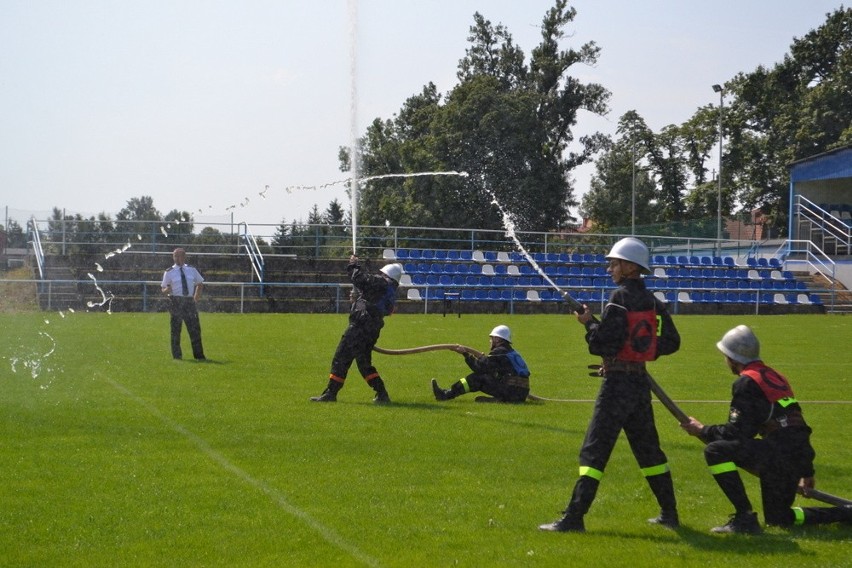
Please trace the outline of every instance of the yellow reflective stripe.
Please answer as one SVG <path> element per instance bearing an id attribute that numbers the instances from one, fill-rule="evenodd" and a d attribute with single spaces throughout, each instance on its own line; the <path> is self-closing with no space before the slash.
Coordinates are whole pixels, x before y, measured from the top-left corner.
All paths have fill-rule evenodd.
<path id="1" fill-rule="evenodd" d="M 659 475 L 669 472 L 669 467 L 667 463 L 659 465 L 645 468 L 641 468 L 642 476 L 649 477 Z"/>
<path id="2" fill-rule="evenodd" d="M 467 393 L 471 392 L 471 390 L 465 377 L 459 380 L 463 388 L 465 393 Z"/>
<path id="3" fill-rule="evenodd" d="M 805 515 L 803 509 L 799 507 L 791 507 L 794 514 L 794 525 L 799 526 L 803 525 L 805 520 Z"/>
<path id="4" fill-rule="evenodd" d="M 658 337 L 662 335 L 662 317 L 658 314 L 656 317 L 657 326 L 656 333 Z"/>
<path id="5" fill-rule="evenodd" d="M 600 481 L 603 475 L 603 471 L 591 467 L 585 466 L 579 466 L 579 476 L 585 476 L 590 477 L 599 481 Z"/>
<path id="6" fill-rule="evenodd" d="M 790 405 L 798 402 L 797 401 L 794 397 L 786 397 L 788 398 L 781 399 L 777 401 L 779 405 L 783 408 L 785 408 Z"/>
<path id="7" fill-rule="evenodd" d="M 737 465 L 733 462 L 725 462 L 708 467 L 712 475 L 716 475 L 730 472 L 737 471 Z"/>

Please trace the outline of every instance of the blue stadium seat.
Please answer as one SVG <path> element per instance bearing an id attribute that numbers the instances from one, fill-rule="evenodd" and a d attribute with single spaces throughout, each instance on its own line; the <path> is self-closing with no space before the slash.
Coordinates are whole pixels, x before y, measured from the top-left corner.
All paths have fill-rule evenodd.
<path id="1" fill-rule="evenodd" d="M 420 258 L 429 261 L 434 260 L 435 256 L 435 253 L 433 249 L 422 249 Z"/>
<path id="2" fill-rule="evenodd" d="M 454 250 L 449 250 L 451 251 L 447 251 L 447 253 L 446 260 L 451 261 L 456 261 L 460 260 L 460 251 Z"/>
<path id="3" fill-rule="evenodd" d="M 444 300 L 444 289 L 439 287 L 431 287 L 426 289 L 426 298 L 432 300 Z"/>
<path id="4" fill-rule="evenodd" d="M 434 259 L 439 261 L 443 261 L 447 260 L 448 253 L 449 252 L 443 249 L 437 249 L 435 250 L 434 251 Z"/>

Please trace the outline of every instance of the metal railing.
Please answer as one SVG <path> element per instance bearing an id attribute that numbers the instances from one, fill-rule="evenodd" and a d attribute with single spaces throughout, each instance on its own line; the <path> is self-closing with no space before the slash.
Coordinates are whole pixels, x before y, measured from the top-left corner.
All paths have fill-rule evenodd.
<path id="1" fill-rule="evenodd" d="M 820 232 L 823 240 L 834 240 L 838 255 L 843 248 L 847 254 L 852 254 L 852 227 L 844 221 L 810 200 L 797 194 L 794 206 L 794 216 L 800 221 L 795 229 L 799 240 L 813 240 L 813 234 L 801 235 L 801 221 L 807 222 L 810 227 Z"/>
<path id="2" fill-rule="evenodd" d="M 836 272 L 836 262 L 832 259 L 811 240 L 788 240 L 783 245 L 786 250 L 785 264 L 789 269 L 798 264 L 805 264 L 809 272 L 818 273 L 829 283 L 828 289 L 830 301 L 826 307 L 830 310 L 834 309 L 837 295 Z"/>
<path id="3" fill-rule="evenodd" d="M 73 220 L 31 220 L 32 232 L 40 232 L 43 251 L 51 254 L 100 253 L 129 245 L 137 251 L 170 253 L 178 245 L 198 253 L 223 254 L 249 254 L 256 274 L 261 272 L 264 254 L 281 254 L 314 258 L 347 258 L 351 253 L 351 227 L 347 225 L 307 224 L 296 227 L 278 225 L 238 223 L 204 224 L 205 230 L 198 233 L 177 232 L 168 221 L 110 221 L 107 227 L 95 230 L 90 223 Z M 359 226 L 356 242 L 357 253 L 363 257 L 381 257 L 383 249 L 418 248 L 469 250 L 514 250 L 514 244 L 504 230 L 483 229 L 383 226 Z M 611 245 L 626 234 L 515 231 L 515 235 L 530 252 L 561 252 L 606 253 Z M 731 240 L 720 242 L 710 238 L 642 235 L 653 254 L 720 255 L 742 256 L 755 244 L 753 240 Z"/>
<path id="4" fill-rule="evenodd" d="M 245 250 L 250 260 L 253 272 L 257 277 L 260 284 L 259 290 L 259 294 L 263 295 L 263 284 L 265 272 L 265 265 L 262 253 L 254 236 L 249 229 L 247 223 L 244 222 L 239 224 L 241 230 L 240 235 Z"/>
<path id="5" fill-rule="evenodd" d="M 31 235 L 30 242 L 32 245 L 40 279 L 44 279 L 44 268 L 45 262 L 44 257 L 44 253 L 36 220 L 33 216 L 27 224 L 29 234 Z"/>

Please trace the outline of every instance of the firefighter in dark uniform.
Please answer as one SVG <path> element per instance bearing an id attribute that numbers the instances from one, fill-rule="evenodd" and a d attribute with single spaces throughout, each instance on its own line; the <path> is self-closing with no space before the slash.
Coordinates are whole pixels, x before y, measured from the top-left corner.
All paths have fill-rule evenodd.
<path id="1" fill-rule="evenodd" d="M 728 422 L 722 425 L 706 426 L 694 418 L 681 425 L 683 429 L 707 443 L 704 452 L 710 472 L 735 509 L 728 523 L 712 529 L 714 533 L 732 533 L 759 534 L 761 528 L 736 468 L 742 468 L 759 475 L 765 524 L 787 527 L 796 525 L 841 522 L 852 522 L 852 507 L 793 507 L 797 490 L 807 496 L 808 490 L 815 487 L 813 460 L 815 453 L 810 443 L 811 428 L 805 422 L 801 409 L 787 379 L 760 360 L 759 341 L 750 328 L 740 325 L 726 333 L 716 347 L 724 354 L 729 370 L 738 377 L 733 384 Z"/>
<path id="2" fill-rule="evenodd" d="M 618 287 L 612 294 L 602 313 L 600 321 L 592 316 L 587 306 L 576 316 L 586 329 L 586 338 L 590 354 L 602 356 L 601 372 L 603 380 L 579 456 L 579 476 L 564 515 L 555 522 L 539 526 L 542 531 L 585 532 L 583 517 L 591 507 L 611 453 L 622 429 L 626 435 L 632 451 L 660 507 L 660 515 L 648 521 L 671 529 L 679 526 L 673 483 L 666 456 L 661 449 L 651 404 L 651 393 L 645 366 L 646 362 L 676 352 L 680 345 L 680 337 L 664 305 L 646 288 L 640 274 L 650 274 L 648 249 L 641 240 L 626 237 L 616 243 L 607 257 L 609 264 L 607 271 Z"/>
<path id="3" fill-rule="evenodd" d="M 351 255 L 347 269 L 349 276 L 354 288 L 348 326 L 341 338 L 333 357 L 328 385 L 321 395 L 310 398 L 316 402 L 336 402 L 337 394 L 343 387 L 351 364 L 355 361 L 359 371 L 366 382 L 376 392 L 374 403 L 385 404 L 391 401 L 382 379 L 372 363 L 372 350 L 378 339 L 384 323 L 384 317 L 392 314 L 400 278 L 403 272 L 402 266 L 396 263 L 383 266 L 378 275 L 370 274 L 363 269 L 357 256 Z"/>
<path id="4" fill-rule="evenodd" d="M 436 379 L 432 379 L 433 394 L 438 401 L 450 400 L 468 392 L 483 392 L 491 397 L 477 397 L 477 402 L 497 402 L 520 403 L 525 401 L 529 393 L 529 381 L 530 373 L 526 363 L 518 352 L 512 347 L 510 327 L 499 325 L 490 332 L 490 350 L 487 355 L 477 356 L 471 354 L 460 346 L 453 350 L 464 355 L 465 361 L 472 372 L 446 389 L 439 388 Z"/>

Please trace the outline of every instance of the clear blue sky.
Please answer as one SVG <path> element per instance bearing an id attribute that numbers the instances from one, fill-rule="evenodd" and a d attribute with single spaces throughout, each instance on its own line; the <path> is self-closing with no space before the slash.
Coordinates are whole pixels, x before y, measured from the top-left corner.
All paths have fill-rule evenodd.
<path id="1" fill-rule="evenodd" d="M 284 189 L 301 186 L 319 186 L 347 177 L 338 168 L 338 148 L 349 144 L 352 130 L 351 13 L 348 0 L 144 0 L 0 0 L 0 206 L 22 225 L 32 212 L 43 219 L 54 206 L 87 216 L 103 211 L 113 216 L 132 198 L 150 194 L 159 211 L 188 210 L 199 220 L 248 222 L 258 224 L 304 219 L 315 202 L 323 210 L 334 197 L 349 207 L 342 185 L 316 189 Z M 576 135 L 599 130 L 613 134 L 617 118 L 635 108 L 654 130 L 686 120 L 699 106 L 719 102 L 710 85 L 782 60 L 793 40 L 824 23 L 826 14 L 841 6 L 840 0 L 717 0 L 711 3 L 685 0 L 576 0 L 577 15 L 563 48 L 594 41 L 603 49 L 598 65 L 574 70 L 582 80 L 600 82 L 614 94 L 607 119 L 581 114 Z M 457 62 L 464 56 L 473 15 L 477 10 L 494 24 L 504 23 L 527 55 L 539 42 L 539 23 L 553 0 L 357 0 L 356 4 L 356 121 L 359 134 L 374 117 L 391 118 L 406 99 L 432 80 L 443 93 L 454 87 Z M 591 166 L 576 172 L 578 198 L 588 189 Z M 269 185 L 265 200 L 259 195 Z"/>

